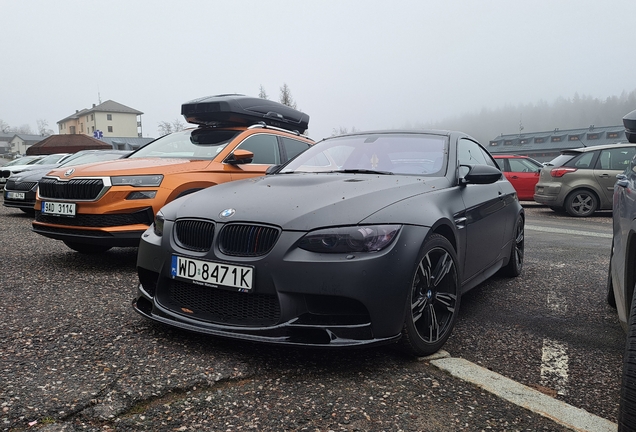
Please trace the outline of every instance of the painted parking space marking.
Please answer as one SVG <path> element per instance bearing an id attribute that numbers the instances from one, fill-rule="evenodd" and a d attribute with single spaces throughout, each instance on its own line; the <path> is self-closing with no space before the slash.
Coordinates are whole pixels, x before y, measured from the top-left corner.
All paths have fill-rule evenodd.
<path id="1" fill-rule="evenodd" d="M 569 366 L 569 360 L 566 346 L 554 340 L 547 338 L 543 340 L 542 353 L 542 358 L 540 372 L 542 386 L 555 389 L 559 395 L 568 395 L 567 391 Z"/>
<path id="2" fill-rule="evenodd" d="M 423 361 L 429 361 L 431 365 L 449 373 L 455 377 L 471 383 L 503 399 L 541 415 L 552 420 L 561 425 L 577 431 L 594 432 L 617 432 L 617 424 L 542 393 L 534 389 L 514 381 L 501 375 L 463 359 L 450 357 L 448 353 L 440 352 L 433 358 L 422 358 Z"/>
<path id="3" fill-rule="evenodd" d="M 530 225 L 525 225 L 525 229 L 528 230 L 540 231 L 544 232 L 565 234 L 569 234 L 581 236 L 597 237 L 604 238 L 612 238 L 612 233 L 602 233 L 586 231 L 558 228 L 542 226 Z"/>

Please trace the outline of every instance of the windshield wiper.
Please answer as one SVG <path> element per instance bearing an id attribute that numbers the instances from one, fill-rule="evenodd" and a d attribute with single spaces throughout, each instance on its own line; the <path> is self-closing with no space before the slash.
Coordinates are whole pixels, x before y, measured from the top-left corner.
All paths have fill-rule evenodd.
<path id="1" fill-rule="evenodd" d="M 373 174 L 388 175 L 392 175 L 395 173 L 388 171 L 373 170 L 365 169 L 345 169 L 341 170 L 330 171 L 328 172 L 339 173 L 350 173 L 357 174 L 355 173 L 366 174 Z"/>

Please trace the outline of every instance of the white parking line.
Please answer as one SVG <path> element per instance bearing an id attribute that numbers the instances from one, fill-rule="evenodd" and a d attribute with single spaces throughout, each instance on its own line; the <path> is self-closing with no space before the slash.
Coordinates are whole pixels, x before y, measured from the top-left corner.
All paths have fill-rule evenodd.
<path id="1" fill-rule="evenodd" d="M 570 234 L 582 236 L 598 237 L 603 238 L 612 238 L 612 233 L 601 233 L 585 231 L 566 229 L 549 227 L 541 226 L 529 225 L 525 225 L 525 230 L 532 230 L 546 232 L 566 234 Z"/>
<path id="2" fill-rule="evenodd" d="M 541 385 L 550 388 L 554 388 L 559 395 L 567 395 L 568 374 L 569 368 L 568 358 L 566 346 L 554 340 L 547 338 L 543 340 L 542 355 L 542 361 L 540 370 L 541 380 Z"/>
<path id="3" fill-rule="evenodd" d="M 617 425 L 609 420 L 594 415 L 586 411 L 572 406 L 482 367 L 474 364 L 464 359 L 449 357 L 448 353 L 440 352 L 434 357 L 422 359 L 460 379 L 471 383 L 510 402 L 530 410 L 552 420 L 557 423 L 576 431 L 603 432 L 617 432 Z M 446 357 L 442 357 L 442 353 L 446 354 Z"/>

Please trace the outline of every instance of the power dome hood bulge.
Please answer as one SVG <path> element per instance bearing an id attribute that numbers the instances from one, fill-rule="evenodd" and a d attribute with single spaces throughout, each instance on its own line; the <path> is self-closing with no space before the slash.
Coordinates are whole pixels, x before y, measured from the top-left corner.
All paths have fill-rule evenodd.
<path id="1" fill-rule="evenodd" d="M 411 176 L 335 174 L 282 174 L 228 183 L 215 186 L 169 204 L 162 210 L 167 219 L 182 218 L 192 218 L 211 219 L 221 222 L 239 222 L 244 221 L 257 222 L 279 226 L 284 229 L 305 231 L 319 227 L 348 224 L 355 225 L 374 213 L 394 203 L 416 195 L 442 189 L 448 186 L 447 178 L 427 178 Z M 231 218 L 225 219 L 218 217 L 222 211 L 230 208 L 236 211 Z"/>

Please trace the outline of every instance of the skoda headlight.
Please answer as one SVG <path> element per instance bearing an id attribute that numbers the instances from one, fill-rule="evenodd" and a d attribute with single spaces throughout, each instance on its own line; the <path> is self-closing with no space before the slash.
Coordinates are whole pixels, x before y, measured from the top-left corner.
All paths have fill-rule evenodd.
<path id="1" fill-rule="evenodd" d="M 159 187 L 163 179 L 163 175 L 135 175 L 133 176 L 117 176 L 111 177 L 111 184 L 114 186 L 127 185 L 135 187 L 148 187 L 152 186 Z"/>
<path id="2" fill-rule="evenodd" d="M 154 233 L 158 236 L 162 236 L 163 234 L 164 224 L 165 218 L 161 211 L 158 211 L 155 217 L 154 222 L 153 229 Z"/>
<path id="3" fill-rule="evenodd" d="M 366 225 L 364 226 L 359 226 L 332 228 L 318 230 L 307 234 L 299 241 L 299 247 L 305 250 L 322 253 L 374 252 L 382 250 L 390 244 L 397 235 L 401 227 L 400 225 Z"/>

